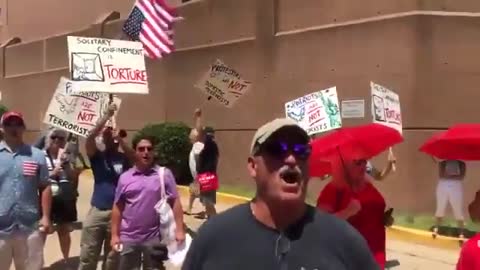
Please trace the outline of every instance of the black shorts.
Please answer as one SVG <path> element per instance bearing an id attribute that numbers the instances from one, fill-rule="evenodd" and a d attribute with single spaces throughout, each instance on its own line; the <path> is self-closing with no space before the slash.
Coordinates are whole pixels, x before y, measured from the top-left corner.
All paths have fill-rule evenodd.
<path id="1" fill-rule="evenodd" d="M 52 205 L 51 210 L 51 218 L 53 223 L 56 224 L 61 224 L 72 223 L 77 221 L 76 199 L 70 200 L 63 200 L 60 198 L 53 197 Z"/>
<path id="2" fill-rule="evenodd" d="M 217 191 L 215 190 L 211 191 L 208 191 L 200 192 L 200 201 L 205 205 L 209 204 L 210 205 L 215 205 L 216 203 L 216 195 Z"/>

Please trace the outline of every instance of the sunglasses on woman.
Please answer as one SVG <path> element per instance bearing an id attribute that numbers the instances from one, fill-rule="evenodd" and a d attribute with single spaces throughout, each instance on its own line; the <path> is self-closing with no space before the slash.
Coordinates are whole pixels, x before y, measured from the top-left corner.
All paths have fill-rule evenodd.
<path id="1" fill-rule="evenodd" d="M 65 137 L 56 135 L 52 135 L 51 137 L 50 135 L 50 139 L 53 140 L 57 140 L 57 139 L 61 141 L 64 141 L 65 139 Z"/>

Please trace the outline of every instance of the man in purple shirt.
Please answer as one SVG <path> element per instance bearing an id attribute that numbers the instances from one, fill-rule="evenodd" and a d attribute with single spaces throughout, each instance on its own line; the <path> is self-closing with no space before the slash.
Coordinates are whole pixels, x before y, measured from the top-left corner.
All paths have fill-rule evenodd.
<path id="1" fill-rule="evenodd" d="M 161 190 L 159 174 L 160 167 L 154 164 L 153 139 L 146 137 L 140 137 L 133 141 L 133 147 L 136 153 L 136 161 L 135 166 L 121 175 L 117 186 L 112 213 L 111 244 L 113 248 L 120 252 L 120 270 L 136 270 L 141 268 L 143 254 L 143 269 L 165 269 L 162 261 L 152 260 L 151 256 L 155 247 L 159 246 L 161 241 L 159 216 L 154 207 L 161 198 Z M 170 170 L 164 168 L 164 178 L 165 192 L 173 211 L 176 225 L 176 240 L 182 243 L 185 239 L 185 233 L 183 221 L 183 212 L 174 177 Z"/>

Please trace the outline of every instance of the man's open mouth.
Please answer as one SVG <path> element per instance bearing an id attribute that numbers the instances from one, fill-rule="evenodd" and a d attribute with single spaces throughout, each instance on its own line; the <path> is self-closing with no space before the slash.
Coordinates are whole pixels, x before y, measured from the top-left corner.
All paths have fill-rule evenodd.
<path id="1" fill-rule="evenodd" d="M 301 176 L 297 171 L 293 170 L 288 170 L 281 173 L 280 176 L 284 182 L 285 182 L 288 184 L 294 184 L 300 181 L 301 177 Z"/>

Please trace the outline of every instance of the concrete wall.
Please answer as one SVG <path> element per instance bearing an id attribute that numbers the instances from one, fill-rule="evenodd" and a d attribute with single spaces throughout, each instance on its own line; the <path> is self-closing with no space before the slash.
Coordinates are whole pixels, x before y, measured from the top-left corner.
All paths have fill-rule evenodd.
<path id="1" fill-rule="evenodd" d="M 480 83 L 480 62 L 474 57 L 480 45 L 480 19 L 475 12 L 480 12 L 480 2 L 471 0 L 437 0 L 433 1 L 407 0 L 390 1 L 370 0 L 360 3 L 344 0 L 260 0 L 202 0 L 180 5 L 180 14 L 187 19 L 176 26 L 177 53 L 161 61 L 147 61 L 151 94 L 147 96 L 125 95 L 118 121 L 124 128 L 135 130 L 152 121 L 191 121 L 193 109 L 203 103 L 207 124 L 217 128 L 221 152 L 220 177 L 223 182 L 252 184 L 244 168 L 251 138 L 255 129 L 267 120 L 283 115 L 283 103 L 293 98 L 312 91 L 336 85 L 341 99 L 368 98 L 370 79 L 387 86 L 400 93 L 402 105 L 405 143 L 395 148 L 398 158 L 398 171 L 384 183 L 378 184 L 389 204 L 400 210 L 412 212 L 432 212 L 435 204 L 436 167 L 429 157 L 418 152 L 418 146 L 437 130 L 459 122 L 475 122 L 474 112 L 480 95 L 476 88 Z M 25 112 L 32 133 L 40 129 L 40 118 L 48 103 L 59 76 L 67 74 L 66 35 L 44 37 L 56 33 L 86 29 L 75 35 L 116 37 L 123 21 L 110 22 L 103 30 L 99 25 L 87 26 L 110 9 L 120 11 L 124 19 L 132 1 L 96 1 L 94 6 L 84 1 L 48 0 L 32 9 L 44 10 L 55 5 L 57 10 L 68 10 L 74 14 L 57 17 L 41 14 L 30 21 L 20 16 L 29 26 L 13 23 L 8 26 L 6 38 L 16 35 L 22 37 L 26 42 L 6 48 L 2 57 L 4 77 L 0 83 L 6 105 Z M 238 69 L 244 77 L 254 82 L 254 88 L 230 110 L 209 101 L 192 86 L 210 64 L 217 58 Z M 470 201 L 480 185 L 475 179 L 480 173 L 479 165 L 469 164 L 465 200 Z M 18 3 L 37 2 L 33 0 L 15 0 L 9 7 L 9 12 L 21 11 Z M 346 126 L 370 121 L 368 117 L 362 120 L 345 120 Z M 50 26 L 43 29 L 32 28 L 32 21 L 44 23 Z M 385 156 L 373 161 L 379 168 L 385 164 Z M 320 183 L 313 183 L 315 193 Z"/>

